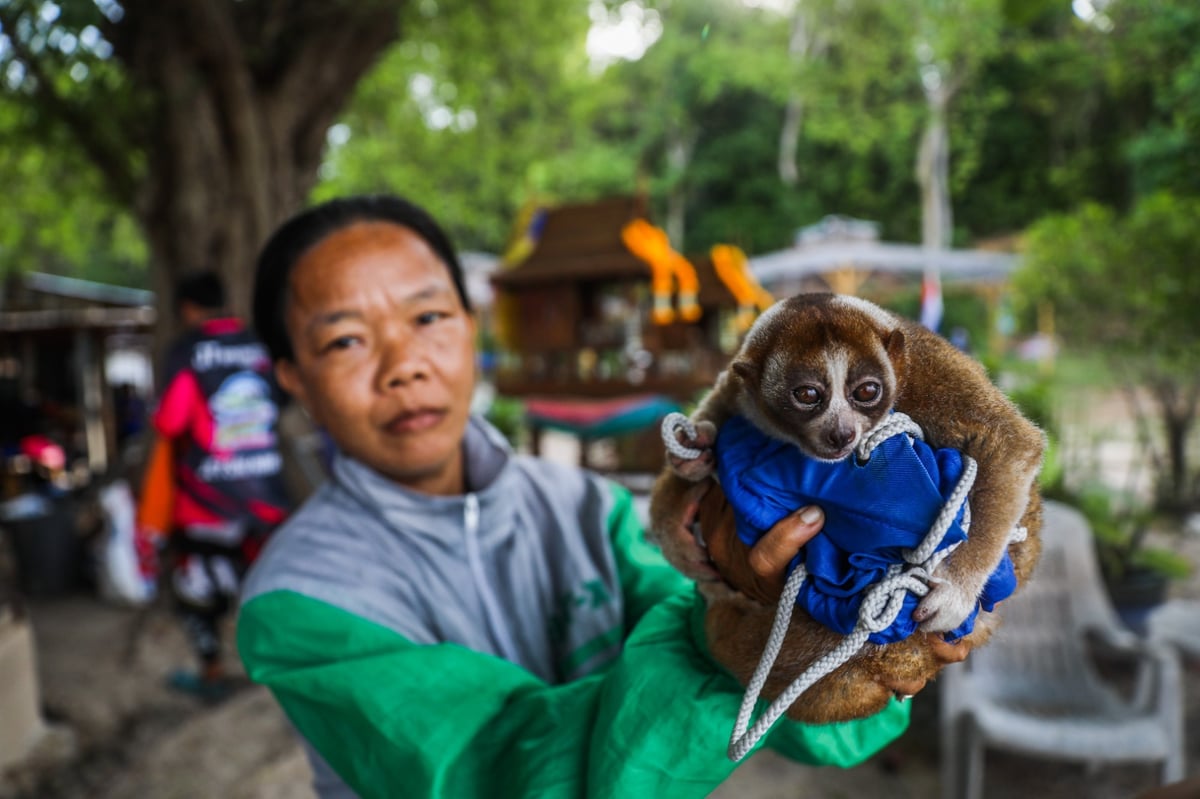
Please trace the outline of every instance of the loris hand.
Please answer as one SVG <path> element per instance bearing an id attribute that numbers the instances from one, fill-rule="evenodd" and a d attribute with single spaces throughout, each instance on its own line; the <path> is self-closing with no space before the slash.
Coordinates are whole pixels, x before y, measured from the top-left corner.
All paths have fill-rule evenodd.
<path id="1" fill-rule="evenodd" d="M 787 577 L 788 567 L 800 548 L 821 530 L 824 522 L 823 512 L 815 506 L 804 507 L 777 523 L 752 547 L 746 545 L 736 534 L 734 513 L 720 487 L 714 484 L 705 494 L 700 502 L 698 517 L 700 528 L 709 556 L 726 583 L 751 598 L 771 606 L 777 603 Z"/>
<path id="2" fill-rule="evenodd" d="M 715 468 L 715 456 L 713 449 L 717 433 L 716 427 L 712 422 L 702 421 L 692 424 L 684 420 L 682 415 L 676 415 L 677 420 L 673 434 L 678 442 L 685 447 L 700 451 L 697 457 L 685 458 L 670 452 L 666 453 L 669 466 L 678 476 L 693 482 L 702 481 L 711 476 Z M 668 417 L 666 423 L 670 424 L 673 417 Z"/>

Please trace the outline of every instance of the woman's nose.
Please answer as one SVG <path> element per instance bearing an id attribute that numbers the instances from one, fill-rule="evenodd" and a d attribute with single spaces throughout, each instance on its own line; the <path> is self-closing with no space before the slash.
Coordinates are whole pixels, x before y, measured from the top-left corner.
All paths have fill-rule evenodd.
<path id="1" fill-rule="evenodd" d="M 384 348 L 379 364 L 378 381 L 380 389 L 385 390 L 392 389 L 426 377 L 428 373 L 426 359 L 421 356 L 420 349 L 413 341 L 394 341 Z"/>

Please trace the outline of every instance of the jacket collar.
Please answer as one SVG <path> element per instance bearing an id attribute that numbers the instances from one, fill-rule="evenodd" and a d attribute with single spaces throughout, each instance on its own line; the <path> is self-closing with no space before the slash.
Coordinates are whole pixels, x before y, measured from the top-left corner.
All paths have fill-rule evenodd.
<path id="1" fill-rule="evenodd" d="M 414 513 L 438 516 L 446 515 L 461 516 L 464 495 L 436 496 L 414 491 L 403 486 L 340 451 L 335 454 L 332 467 L 332 481 L 364 505 L 379 513 L 394 525 L 402 517 L 395 514 L 404 514 L 408 520 L 405 526 L 412 526 Z M 464 466 L 470 493 L 477 494 L 482 505 L 499 499 L 513 470 L 510 464 L 513 454 L 502 434 L 480 417 L 471 416 L 463 438 Z"/>

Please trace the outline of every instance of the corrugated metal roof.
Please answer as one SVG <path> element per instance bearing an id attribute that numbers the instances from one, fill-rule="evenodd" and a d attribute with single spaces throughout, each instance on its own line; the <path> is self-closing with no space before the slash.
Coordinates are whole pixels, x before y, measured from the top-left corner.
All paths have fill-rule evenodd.
<path id="1" fill-rule="evenodd" d="M 127 307 L 105 307 L 94 306 L 83 308 L 42 309 L 11 311 L 0 311 L 0 332 L 20 332 L 69 329 L 128 330 L 149 329 L 155 322 L 155 310 L 149 306 Z"/>
<path id="2" fill-rule="evenodd" d="M 28 272 L 23 277 L 25 285 L 28 289 L 48 294 L 114 305 L 134 307 L 153 306 L 155 296 L 152 291 L 108 284 L 76 278 L 37 272 Z"/>

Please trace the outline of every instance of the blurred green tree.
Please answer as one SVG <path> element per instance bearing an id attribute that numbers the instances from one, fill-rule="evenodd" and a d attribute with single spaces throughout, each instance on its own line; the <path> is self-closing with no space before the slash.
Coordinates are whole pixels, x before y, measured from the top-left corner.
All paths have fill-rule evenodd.
<path id="1" fill-rule="evenodd" d="M 1154 417 L 1161 425 L 1161 448 L 1150 435 L 1143 438 L 1159 477 L 1157 486 L 1161 508 L 1174 511 L 1194 509 L 1200 501 L 1200 483 L 1188 461 L 1188 438 L 1200 407 L 1200 326 L 1196 321 L 1196 308 L 1200 306 L 1200 225 L 1200 200 L 1160 193 L 1141 199 L 1126 216 L 1098 204 L 1087 204 L 1072 214 L 1051 216 L 1037 223 L 1029 232 L 1024 262 L 1014 280 L 1019 295 L 1025 303 L 1051 302 L 1056 320 L 1055 327 L 1067 347 L 1107 357 L 1124 383 L 1137 420 L 1144 422 Z M 1138 389 L 1145 387 L 1153 408 L 1143 407 Z"/>
<path id="2" fill-rule="evenodd" d="M 1046 213 L 1070 209 L 1086 198 L 1124 209 L 1140 191 L 1161 187 L 1196 193 L 1200 68 L 1192 43 L 1200 32 L 1200 6 L 1189 0 L 1115 0 L 1097 18 L 1081 19 L 1064 0 L 806 0 L 760 3 L 737 0 L 496 0 L 488 5 L 459 0 L 341 0 L 121 2 L 117 0 L 0 0 L 0 177 L 21 199 L 0 221 L 0 266 L 19 263 L 136 282 L 149 259 L 156 289 L 187 268 L 219 264 L 239 290 L 260 238 L 279 218 L 314 196 L 385 189 L 417 196 L 448 223 L 462 247 L 502 248 L 517 209 L 531 196 L 571 202 L 647 188 L 657 215 L 690 253 L 730 240 L 755 253 L 788 245 L 794 229 L 836 212 L 879 221 L 886 239 L 919 241 L 922 217 L 916 155 L 931 114 L 921 68 L 934 86 L 957 88 L 940 121 L 949 136 L 940 197 L 952 199 L 955 244 L 1019 230 Z M 597 24 L 617 18 L 641 19 L 645 54 L 601 68 L 584 46 Z"/>
<path id="3" fill-rule="evenodd" d="M 98 170 L 63 135 L 62 130 L 50 129 L 37 140 L 0 148 L 0 181 L 10 199 L 0 217 L 0 274 L 31 269 L 138 287 L 147 286 L 145 241 L 131 214 L 107 197 Z M 22 142 L 31 123 L 28 116 L 37 112 L 33 108 L 0 98 L 0 142 Z"/>
<path id="4" fill-rule="evenodd" d="M 355 96 L 330 133 L 331 143 L 314 196 L 321 198 L 352 192 L 391 190 L 420 200 L 446 225 L 461 248 L 496 250 L 503 245 L 516 210 L 531 195 L 556 192 L 560 184 L 547 178 L 545 166 L 565 151 L 586 153 L 603 161 L 588 170 L 601 184 L 628 190 L 634 175 L 632 160 L 615 157 L 617 152 L 590 150 L 575 140 L 587 135 L 591 82 L 584 47 L 590 21 L 584 4 L 554 0 L 470 4 L 453 14 L 433 3 L 417 5 L 409 37 L 390 49 L 358 86 Z M 584 186 L 566 181 L 568 196 L 591 187 L 585 178 Z"/>
<path id="5" fill-rule="evenodd" d="M 1192 0 L 1119 0 L 1104 10 L 1112 26 L 1108 41 L 1107 79 L 1126 111 L 1121 117 L 1127 138 L 1123 155 L 1131 168 L 1133 189 L 1139 195 L 1162 189 L 1200 196 L 1200 77 L 1200 5 Z"/>

